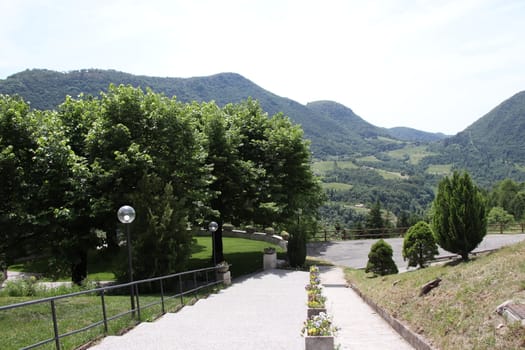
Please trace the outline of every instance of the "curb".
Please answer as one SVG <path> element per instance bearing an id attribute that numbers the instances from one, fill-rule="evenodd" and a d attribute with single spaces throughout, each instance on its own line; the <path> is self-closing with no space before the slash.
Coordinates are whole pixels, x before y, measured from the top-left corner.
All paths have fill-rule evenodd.
<path id="1" fill-rule="evenodd" d="M 380 316 L 399 334 L 411 345 L 418 350 L 438 350 L 427 343 L 424 338 L 419 335 L 415 333 L 403 324 L 400 321 L 393 317 L 386 311 L 365 295 L 353 284 L 349 284 L 348 286 L 357 293 L 362 300 L 367 304 Z"/>

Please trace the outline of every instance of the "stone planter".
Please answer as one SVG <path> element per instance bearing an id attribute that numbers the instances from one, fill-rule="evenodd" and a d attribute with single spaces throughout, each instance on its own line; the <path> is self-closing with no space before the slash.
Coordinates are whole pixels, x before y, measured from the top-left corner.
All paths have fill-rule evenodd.
<path id="1" fill-rule="evenodd" d="M 275 269 L 277 266 L 277 255 L 275 252 L 271 254 L 263 254 L 263 266 L 264 270 L 271 269 Z"/>
<path id="2" fill-rule="evenodd" d="M 232 284 L 231 279 L 231 272 L 229 271 L 225 271 L 227 272 L 217 272 L 217 279 L 218 281 L 222 281 L 225 286 L 228 286 Z"/>
<path id="3" fill-rule="evenodd" d="M 332 336 L 305 336 L 305 350 L 334 350 L 334 337 Z"/>
<path id="4" fill-rule="evenodd" d="M 322 312 L 326 313 L 326 308 L 308 308 L 307 311 L 307 317 L 308 319 L 320 314 Z"/>

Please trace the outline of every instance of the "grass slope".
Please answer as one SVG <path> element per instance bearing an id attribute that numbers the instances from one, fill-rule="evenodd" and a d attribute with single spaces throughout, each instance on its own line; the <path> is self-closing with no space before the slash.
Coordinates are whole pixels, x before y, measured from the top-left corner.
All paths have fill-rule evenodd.
<path id="1" fill-rule="evenodd" d="M 360 270 L 347 270 L 347 279 L 384 309 L 430 341 L 433 346 L 440 349 L 517 349 L 525 347 L 525 328 L 517 325 L 506 324 L 503 318 L 495 313 L 496 307 L 508 299 L 525 302 L 525 243 L 520 243 L 484 256 L 479 256 L 467 263 L 449 263 L 407 273 L 376 278 L 372 278 Z M 434 289 L 428 295 L 419 297 L 420 286 L 438 277 L 442 279 L 440 286 Z"/>

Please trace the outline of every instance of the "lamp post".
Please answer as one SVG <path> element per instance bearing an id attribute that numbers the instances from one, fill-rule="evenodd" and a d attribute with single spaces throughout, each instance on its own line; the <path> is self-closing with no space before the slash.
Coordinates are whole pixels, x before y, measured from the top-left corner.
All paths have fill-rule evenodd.
<path id="1" fill-rule="evenodd" d="M 217 231 L 218 227 L 218 226 L 217 222 L 213 221 L 211 221 L 208 227 L 212 237 L 212 253 L 213 263 L 215 267 L 217 265 L 216 258 L 215 239 L 215 232 Z"/>
<path id="2" fill-rule="evenodd" d="M 123 205 L 125 206 L 120 207 L 117 213 L 118 220 L 126 226 L 127 242 L 128 258 L 129 278 L 129 282 L 133 282 L 132 256 L 132 250 L 131 245 L 129 224 L 130 224 L 134 221 L 136 213 L 133 207 L 127 205 Z M 130 289 L 130 299 L 131 305 L 132 315 L 134 315 L 135 304 L 134 297 L 134 286 L 132 285 Z"/>

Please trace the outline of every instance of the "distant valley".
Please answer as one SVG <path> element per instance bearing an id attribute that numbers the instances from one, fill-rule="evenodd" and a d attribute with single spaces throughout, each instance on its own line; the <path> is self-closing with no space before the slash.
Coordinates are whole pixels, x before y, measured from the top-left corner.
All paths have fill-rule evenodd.
<path id="1" fill-rule="evenodd" d="M 207 77 L 185 78 L 166 78 L 139 76 L 108 70 L 89 69 L 64 73 L 46 70 L 26 70 L 0 81 L 0 94 L 19 94 L 36 109 L 54 109 L 63 102 L 66 95 L 75 97 L 81 94 L 97 97 L 112 84 L 128 84 L 172 96 L 184 102 L 213 100 L 219 105 L 238 102 L 249 97 L 257 100 L 269 115 L 281 112 L 303 128 L 305 135 L 311 142 L 315 171 L 321 178 L 330 200 L 322 210 L 323 219 L 328 223 L 340 222 L 349 227 L 363 219 L 364 212 L 355 209 L 355 204 L 363 203 L 367 206 L 379 200 L 385 212 L 393 214 L 392 219 L 407 214 L 423 216 L 433 199 L 435 187 L 439 179 L 455 170 L 467 170 L 479 186 L 489 189 L 498 181 L 507 178 L 522 182 L 525 178 L 525 91 L 512 96 L 463 131 L 453 136 L 425 132 L 405 127 L 387 129 L 372 125 L 356 114 L 349 108 L 333 101 L 315 101 L 306 105 L 275 95 L 236 73 L 223 73 Z"/>

